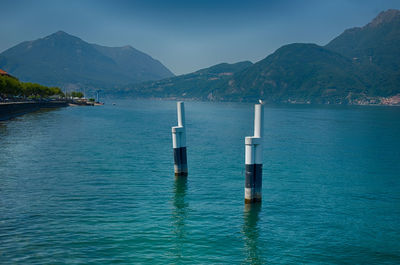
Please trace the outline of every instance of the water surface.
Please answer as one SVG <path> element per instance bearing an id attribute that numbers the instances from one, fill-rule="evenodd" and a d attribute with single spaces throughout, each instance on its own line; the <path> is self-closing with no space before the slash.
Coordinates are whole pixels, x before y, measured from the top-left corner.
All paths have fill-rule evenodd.
<path id="1" fill-rule="evenodd" d="M 244 137 L 252 134 L 253 105 L 241 103 L 220 103 L 186 102 L 187 135 L 189 174 L 188 179 L 174 179 L 171 127 L 176 125 L 176 105 L 173 101 L 123 100 L 100 107 L 74 107 L 31 113 L 0 124 L 0 263 L 35 264 L 104 264 L 113 263 L 136 264 L 146 263 L 179 264 L 297 264 L 301 263 L 314 264 L 400 264 L 400 108 L 379 107 L 285 106 L 265 106 L 263 204 L 250 207 L 244 206 Z"/>

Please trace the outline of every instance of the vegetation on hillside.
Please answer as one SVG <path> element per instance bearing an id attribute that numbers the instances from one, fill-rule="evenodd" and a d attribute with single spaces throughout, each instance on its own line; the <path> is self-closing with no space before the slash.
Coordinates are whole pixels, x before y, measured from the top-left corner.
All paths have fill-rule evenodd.
<path id="1" fill-rule="evenodd" d="M 305 103 L 309 102 L 322 103 L 344 103 L 343 100 L 350 92 L 357 93 L 361 93 L 364 87 L 363 78 L 359 76 L 351 60 L 341 55 L 314 44 L 291 44 L 282 47 L 273 54 L 249 68 L 235 75 L 230 84 L 220 92 L 222 94 L 230 94 L 230 97 L 236 100 L 252 101 L 262 98 L 268 101 L 275 102 L 298 102 Z"/>
<path id="2" fill-rule="evenodd" d="M 223 86 L 235 73 L 245 69 L 252 65 L 252 62 L 247 61 L 232 64 L 224 63 L 196 71 L 196 72 L 175 77 L 159 80 L 161 81 L 148 82 L 138 85 L 134 85 L 124 90 L 120 90 L 119 93 L 121 93 L 141 97 L 178 97 L 195 98 L 205 100 L 213 100 L 213 92 Z"/>
<path id="3" fill-rule="evenodd" d="M 347 30 L 329 43 L 324 47 L 341 54 L 352 60 L 357 67 L 357 71 L 365 75 L 366 81 L 366 95 L 386 96 L 400 93 L 400 10 L 389 10 L 381 13 L 368 24 L 363 27 L 352 28 Z"/>

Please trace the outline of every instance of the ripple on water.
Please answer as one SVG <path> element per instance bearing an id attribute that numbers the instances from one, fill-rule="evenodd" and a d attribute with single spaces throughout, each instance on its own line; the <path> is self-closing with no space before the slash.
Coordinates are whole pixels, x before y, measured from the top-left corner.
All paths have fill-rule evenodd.
<path id="1" fill-rule="evenodd" d="M 117 106 L 107 105 L 96 108 L 67 108 L 46 112 L 32 113 L 0 124 L 0 259 L 0 263 L 34 264 L 75 263 L 169 263 L 228 264 L 305 263 L 400 264 L 400 177 L 400 143 L 397 138 L 400 133 L 400 110 L 395 108 L 366 108 L 310 106 L 265 106 L 265 119 L 263 204 L 248 206 L 243 204 L 244 166 L 244 136 L 252 134 L 252 104 L 188 102 L 186 107 L 189 174 L 187 179 L 174 179 L 173 172 L 170 127 L 176 123 L 175 103 L 167 101 L 137 101 L 118 101 Z"/>

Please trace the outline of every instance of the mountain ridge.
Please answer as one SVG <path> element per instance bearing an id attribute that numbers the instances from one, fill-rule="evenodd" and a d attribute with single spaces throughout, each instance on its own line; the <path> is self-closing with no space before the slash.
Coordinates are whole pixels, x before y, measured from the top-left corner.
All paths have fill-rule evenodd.
<path id="1" fill-rule="evenodd" d="M 165 79 L 143 83 L 138 85 L 132 85 L 131 88 L 118 90 L 117 93 L 120 95 L 142 97 L 150 97 L 179 98 L 183 97 L 200 99 L 205 100 L 213 100 L 213 95 L 212 93 L 214 89 L 219 87 L 237 72 L 242 70 L 254 64 L 249 61 L 243 61 L 231 64 L 227 63 L 222 63 L 206 68 L 201 69 L 195 72 Z M 154 93 L 156 90 L 156 96 Z"/>
<path id="2" fill-rule="evenodd" d="M 181 76 L 168 78 L 168 95 L 163 94 L 165 90 L 165 82 L 162 80 L 152 85 L 153 93 L 149 90 L 149 86 L 138 84 L 124 90 L 134 90 L 137 96 L 141 96 L 141 90 L 145 91 L 144 95 L 163 97 L 192 98 L 204 100 L 237 101 L 255 101 L 260 98 L 268 102 L 351 104 L 360 104 L 384 101 L 383 97 L 389 97 L 400 94 L 400 10 L 389 10 L 382 12 L 369 23 L 362 27 L 348 29 L 324 46 L 304 43 L 296 43 L 285 45 L 263 59 L 239 71 L 217 83 L 210 83 L 210 89 L 204 89 L 208 85 L 204 84 L 200 90 L 204 93 L 200 95 L 196 82 L 186 82 L 185 89 L 179 84 L 176 90 L 174 80 L 180 80 Z"/>
<path id="3" fill-rule="evenodd" d="M 128 45 L 120 47 L 108 47 L 83 41 L 81 38 L 71 35 L 63 31 L 58 31 L 50 35 L 31 41 L 25 41 L 10 48 L 0 54 L 0 67 L 7 70 L 20 78 L 21 80 L 65 87 L 70 85 L 78 87 L 114 87 L 130 83 L 134 83 L 174 76 L 172 72 L 169 70 L 157 60 L 146 54 Z"/>

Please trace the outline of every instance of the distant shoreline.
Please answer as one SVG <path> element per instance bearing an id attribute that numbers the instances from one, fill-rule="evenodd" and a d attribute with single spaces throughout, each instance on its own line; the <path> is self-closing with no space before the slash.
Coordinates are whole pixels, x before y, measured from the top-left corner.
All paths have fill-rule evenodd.
<path id="1" fill-rule="evenodd" d="M 370 101 L 364 100 L 354 101 L 350 103 L 329 103 L 309 102 L 290 100 L 278 102 L 270 102 L 266 101 L 266 104 L 291 105 L 315 105 L 338 106 L 369 106 L 396 107 L 400 107 L 400 96 L 397 95 L 390 98 L 380 98 L 378 102 L 378 100 Z M 247 101 L 224 100 L 209 100 L 200 98 L 170 97 L 162 97 L 140 96 L 124 96 L 126 97 L 111 96 L 112 98 L 119 99 L 132 99 L 155 100 L 178 101 L 187 101 L 210 102 L 233 103 L 254 103 L 257 101 L 245 100 Z M 396 96 L 396 101 L 390 101 L 386 99 L 394 99 Z"/>

